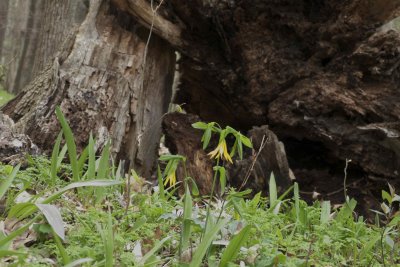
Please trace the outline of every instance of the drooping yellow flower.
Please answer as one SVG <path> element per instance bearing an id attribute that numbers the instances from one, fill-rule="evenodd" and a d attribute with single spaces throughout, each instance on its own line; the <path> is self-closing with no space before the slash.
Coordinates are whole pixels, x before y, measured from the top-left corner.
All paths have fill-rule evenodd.
<path id="1" fill-rule="evenodd" d="M 164 186 L 165 186 L 169 183 L 170 188 L 171 187 L 175 185 L 176 183 L 176 174 L 175 170 L 174 170 L 170 172 L 167 176 L 164 182 Z"/>
<path id="2" fill-rule="evenodd" d="M 207 154 L 212 158 L 216 158 L 221 157 L 219 158 L 224 159 L 228 161 L 233 164 L 233 163 L 232 159 L 227 150 L 226 140 L 222 140 L 214 150 Z"/>

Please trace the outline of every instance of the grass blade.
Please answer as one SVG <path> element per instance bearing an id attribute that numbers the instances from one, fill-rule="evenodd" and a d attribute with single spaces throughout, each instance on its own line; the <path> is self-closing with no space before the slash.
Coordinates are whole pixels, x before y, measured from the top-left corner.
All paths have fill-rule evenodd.
<path id="1" fill-rule="evenodd" d="M 228 219 L 225 219 L 220 221 L 215 225 L 208 230 L 205 235 L 201 243 L 200 243 L 193 256 L 192 261 L 189 266 L 192 267 L 198 267 L 201 265 L 203 258 L 211 244 L 220 230 L 228 221 Z"/>
<path id="2" fill-rule="evenodd" d="M 240 232 L 240 233 L 234 236 L 225 250 L 221 258 L 221 263 L 220 261 L 219 267 L 227 267 L 229 262 L 234 261 L 240 250 L 240 249 L 247 240 L 249 237 L 251 226 L 247 224 Z"/>
<path id="3" fill-rule="evenodd" d="M 299 222 L 300 218 L 300 202 L 299 187 L 297 182 L 295 182 L 294 185 L 294 193 L 295 207 L 296 221 Z"/>
<path id="4" fill-rule="evenodd" d="M 110 142 L 107 142 L 103 149 L 103 150 L 100 157 L 99 162 L 97 173 L 97 179 L 106 179 L 108 175 L 107 174 L 107 173 L 109 169 L 110 146 Z M 103 188 L 97 188 L 96 190 L 95 188 L 95 193 L 96 203 L 100 203 L 104 198 L 105 193 L 105 189 Z"/>
<path id="5" fill-rule="evenodd" d="M 277 195 L 277 189 L 275 177 L 272 171 L 271 174 L 269 182 L 269 193 L 270 207 L 274 207 L 278 198 Z"/>
<path id="6" fill-rule="evenodd" d="M 0 199 L 2 199 L 8 190 L 16 176 L 20 168 L 20 164 L 19 164 L 15 167 L 14 167 L 12 172 L 0 185 Z"/>
<path id="7" fill-rule="evenodd" d="M 111 213 L 109 211 L 107 225 L 104 229 L 101 229 L 100 233 L 102 237 L 104 246 L 105 262 L 105 267 L 113 267 L 114 265 L 114 255 L 113 257 L 114 251 L 114 241 L 113 226 Z"/>
<path id="8" fill-rule="evenodd" d="M 51 181 L 53 185 L 56 183 L 57 178 L 57 174 L 58 164 L 57 166 L 60 149 L 60 146 L 62 138 L 62 132 L 60 132 L 57 138 L 52 152 L 51 159 L 51 164 L 50 168 L 51 176 Z"/>
<path id="9" fill-rule="evenodd" d="M 150 251 L 146 253 L 141 260 L 142 265 L 146 265 L 146 262 L 159 250 L 168 239 L 170 239 L 170 236 L 168 236 L 163 239 L 156 244 L 154 246 Z"/>
<path id="10" fill-rule="evenodd" d="M 53 235 L 56 246 L 58 248 L 63 264 L 64 265 L 65 265 L 69 264 L 71 260 L 70 259 L 64 247 L 60 238 L 57 233 L 53 230 Z"/>
<path id="11" fill-rule="evenodd" d="M 77 182 L 78 180 L 79 182 L 79 169 L 77 157 L 77 152 L 73 134 L 71 129 L 60 108 L 61 107 L 56 107 L 56 115 L 60 123 L 65 137 L 68 150 L 68 153 L 72 170 L 73 174 L 73 181 Z"/>
<path id="12" fill-rule="evenodd" d="M 192 198 L 190 192 L 189 186 L 186 184 L 185 185 L 184 208 L 183 215 L 183 222 L 181 235 L 180 254 L 181 255 L 187 248 L 189 244 L 189 241 L 191 233 L 191 229 L 192 209 Z"/>
<path id="13" fill-rule="evenodd" d="M 90 134 L 88 148 L 88 155 L 89 159 L 88 164 L 87 179 L 89 180 L 93 180 L 95 179 L 96 163 L 95 152 L 96 154 L 95 147 L 95 143 L 92 134 Z"/>

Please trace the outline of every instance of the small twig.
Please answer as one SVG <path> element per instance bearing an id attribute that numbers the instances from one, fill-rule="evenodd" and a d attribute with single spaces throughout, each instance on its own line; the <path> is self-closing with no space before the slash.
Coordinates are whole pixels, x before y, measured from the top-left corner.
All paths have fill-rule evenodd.
<path id="1" fill-rule="evenodd" d="M 266 135 L 264 135 L 262 139 L 260 147 L 253 159 L 253 160 L 248 170 L 247 170 L 245 178 L 238 191 L 240 191 L 246 184 L 254 168 L 254 166 L 261 152 L 264 148 L 267 143 L 266 139 L 265 141 Z"/>
<path id="2" fill-rule="evenodd" d="M 331 196 L 341 192 L 345 189 L 341 188 L 340 189 L 333 191 L 325 195 L 327 196 Z M 365 179 L 363 178 L 361 178 L 349 184 L 347 187 L 354 186 L 352 185 L 356 184 L 361 181 Z"/>
<path id="3" fill-rule="evenodd" d="M 352 161 L 348 159 L 346 159 L 346 161 L 344 171 L 344 180 L 343 187 L 345 199 L 346 204 L 347 202 L 348 197 L 347 192 L 346 186 L 347 178 L 347 173 L 348 163 Z"/>

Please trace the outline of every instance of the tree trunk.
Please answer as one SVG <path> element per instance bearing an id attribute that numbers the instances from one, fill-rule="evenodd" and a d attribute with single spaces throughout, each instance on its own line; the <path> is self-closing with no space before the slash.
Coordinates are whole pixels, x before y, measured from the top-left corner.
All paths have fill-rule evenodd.
<path id="1" fill-rule="evenodd" d="M 69 35 L 61 50 L 52 63 L 27 86 L 22 93 L 4 107 L 2 111 L 15 121 L 15 129 L 22 133 L 28 133 L 34 143 L 43 149 L 50 149 L 60 128 L 54 114 L 55 107 L 60 106 L 74 131 L 77 144 L 80 149 L 86 145 L 90 131 L 94 134 L 100 146 L 108 140 L 112 141 L 112 150 L 115 155 L 129 162 L 130 167 L 135 167 L 145 178 L 150 175 L 155 160 L 161 133 L 161 117 L 167 110 L 171 95 L 171 88 L 175 64 L 175 54 L 168 44 L 154 35 L 149 39 L 149 31 L 124 13 L 114 8 L 109 1 L 92 0 L 86 18 L 77 31 Z"/>
<path id="2" fill-rule="evenodd" d="M 0 31 L 0 64 L 4 65 L 6 72 L 5 82 L 4 87 L 9 91 L 15 94 L 19 92 L 36 76 L 43 70 L 48 61 L 52 59 L 71 29 L 78 26 L 86 16 L 87 8 L 82 0 L 69 0 L 62 1 L 40 0 L 18 0 L 14 1 L 4 0 L 0 3 L 0 8 L 3 12 L 0 17 L 2 28 Z"/>

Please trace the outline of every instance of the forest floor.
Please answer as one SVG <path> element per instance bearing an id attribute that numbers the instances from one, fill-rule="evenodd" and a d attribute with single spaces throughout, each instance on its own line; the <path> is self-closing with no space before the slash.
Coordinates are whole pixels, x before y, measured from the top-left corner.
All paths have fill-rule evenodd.
<path id="1" fill-rule="evenodd" d="M 65 137 L 65 146 L 60 133 L 55 143 L 51 158 L 28 156 L 22 167 L 0 164 L 0 266 L 199 266 L 394 266 L 400 263 L 400 214 L 396 212 L 400 197 L 392 187 L 382 191 L 382 211 L 376 211 L 376 223 L 369 223 L 354 211 L 358 203 L 344 192 L 346 201 L 341 205 L 333 205 L 328 201 L 314 201 L 311 205 L 301 199 L 297 182 L 282 195 L 278 195 L 275 178 L 270 176 L 268 197 L 262 197 L 260 193 L 251 198 L 249 190 L 238 192 L 226 185 L 224 168 L 217 163 L 215 168 L 214 185 L 220 187 L 217 194 L 211 193 L 213 201 L 209 202 L 210 196 L 201 195 L 190 176 L 176 183 L 176 169 L 179 164 L 185 166 L 186 157 L 178 155 L 164 155 L 159 158 L 165 168 L 159 169 L 156 183 L 150 183 L 132 171 L 130 175 L 122 177 L 120 168 L 114 164 L 110 156 L 110 146 L 106 145 L 101 152 L 95 150 L 95 140 L 90 136 L 88 146 L 81 155 L 77 155 L 72 132 L 62 115 L 58 113 Z M 215 153 L 220 153 L 225 161 L 231 157 L 224 152 L 224 142 L 221 141 Z M 67 155 L 70 163 L 64 163 Z"/>

